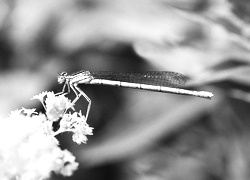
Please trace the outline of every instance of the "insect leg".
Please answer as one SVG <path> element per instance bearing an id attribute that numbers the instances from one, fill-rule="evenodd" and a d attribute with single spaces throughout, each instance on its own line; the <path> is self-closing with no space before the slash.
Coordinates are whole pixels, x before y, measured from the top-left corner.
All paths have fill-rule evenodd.
<path id="1" fill-rule="evenodd" d="M 91 105 L 91 101 L 89 97 L 78 87 L 77 88 L 77 84 L 71 84 L 69 85 L 70 87 L 76 95 L 76 97 L 71 103 L 68 108 L 66 108 L 65 112 L 76 103 L 78 99 L 82 96 L 88 101 L 88 105 L 87 110 L 85 117 L 86 121 L 87 120 L 89 113 Z"/>
<path id="2" fill-rule="evenodd" d="M 79 91 L 81 95 L 88 101 L 88 104 L 87 111 L 85 116 L 86 122 L 87 120 L 91 106 L 91 101 L 89 97 L 78 87 L 77 86 L 76 84 L 75 87 L 78 91 L 78 93 Z"/>
<path id="3" fill-rule="evenodd" d="M 61 92 L 54 94 L 57 96 L 64 94 L 69 94 L 70 93 L 70 89 L 69 84 L 68 82 L 65 82 L 63 86 L 63 88 Z M 65 90 L 66 88 L 67 86 L 67 91 Z"/>

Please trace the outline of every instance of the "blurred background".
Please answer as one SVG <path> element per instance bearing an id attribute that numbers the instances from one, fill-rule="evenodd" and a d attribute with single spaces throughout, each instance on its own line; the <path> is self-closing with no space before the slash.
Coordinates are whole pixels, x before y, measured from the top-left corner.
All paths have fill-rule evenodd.
<path id="1" fill-rule="evenodd" d="M 174 180 L 245 180 L 250 178 L 250 92 L 250 15 L 250 2 L 246 0 L 120 0 L 113 1 L 108 0 L 0 0 L 0 116 L 5 117 L 13 110 L 21 107 L 42 109 L 40 102 L 28 100 L 33 96 L 43 91 L 61 92 L 62 86 L 57 84 L 57 74 L 62 71 L 73 73 L 81 70 L 130 72 L 151 71 L 175 71 L 188 76 L 187 88 L 191 89 L 211 91 L 214 95 L 212 100 L 169 94 L 94 85 L 80 85 L 81 89 L 91 98 L 92 104 L 88 122 L 94 128 L 94 135 L 89 137 L 88 144 L 79 146 L 72 142 L 70 134 L 58 135 L 62 149 L 68 148 L 76 156 L 80 166 L 78 171 L 71 177 L 52 176 L 50 180 L 69 179 L 102 180 L 106 179 L 113 180 L 159 180 L 163 179 Z M 76 105 L 76 109 L 85 112 L 88 103 L 81 98 Z M 73 99 L 75 94 L 70 94 L 68 98 Z"/>

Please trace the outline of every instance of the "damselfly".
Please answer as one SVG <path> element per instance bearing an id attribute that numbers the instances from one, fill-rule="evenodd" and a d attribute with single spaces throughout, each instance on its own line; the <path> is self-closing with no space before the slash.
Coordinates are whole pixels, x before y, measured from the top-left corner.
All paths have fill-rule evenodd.
<path id="1" fill-rule="evenodd" d="M 166 71 L 155 71 L 132 73 L 128 73 L 103 71 L 97 72 L 81 71 L 68 76 L 67 73 L 63 72 L 58 75 L 58 83 L 60 84 L 64 83 L 64 85 L 61 93 L 69 93 L 71 88 L 77 96 L 72 102 L 70 106 L 71 108 L 75 104 L 78 99 L 82 96 L 88 101 L 88 105 L 86 115 L 86 120 L 88 117 L 91 105 L 91 101 L 89 97 L 77 86 L 80 84 L 89 84 L 108 85 L 113 86 L 133 88 L 153 91 L 185 95 L 189 95 L 209 99 L 211 99 L 213 95 L 211 92 L 203 91 L 194 91 L 181 88 L 185 85 L 187 78 L 183 75 L 179 73 Z M 65 91 L 67 86 L 68 92 Z"/>

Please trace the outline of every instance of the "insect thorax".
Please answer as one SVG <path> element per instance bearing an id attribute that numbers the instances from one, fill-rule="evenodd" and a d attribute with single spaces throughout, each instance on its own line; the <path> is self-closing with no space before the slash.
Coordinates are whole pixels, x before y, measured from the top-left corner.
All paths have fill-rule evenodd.
<path id="1" fill-rule="evenodd" d="M 70 79 L 70 82 L 73 83 L 85 83 L 92 80 L 93 78 L 90 72 L 88 71 L 81 71 L 83 72 L 76 73 L 69 76 L 68 75 L 68 79 Z"/>

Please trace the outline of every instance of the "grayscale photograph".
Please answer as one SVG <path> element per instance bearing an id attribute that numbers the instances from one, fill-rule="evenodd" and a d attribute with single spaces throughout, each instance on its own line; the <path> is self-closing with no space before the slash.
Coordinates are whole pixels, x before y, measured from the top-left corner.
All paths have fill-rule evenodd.
<path id="1" fill-rule="evenodd" d="M 250 180 L 250 1 L 246 0 L 66 0 L 0 0 L 0 180 L 217 180 Z"/>

